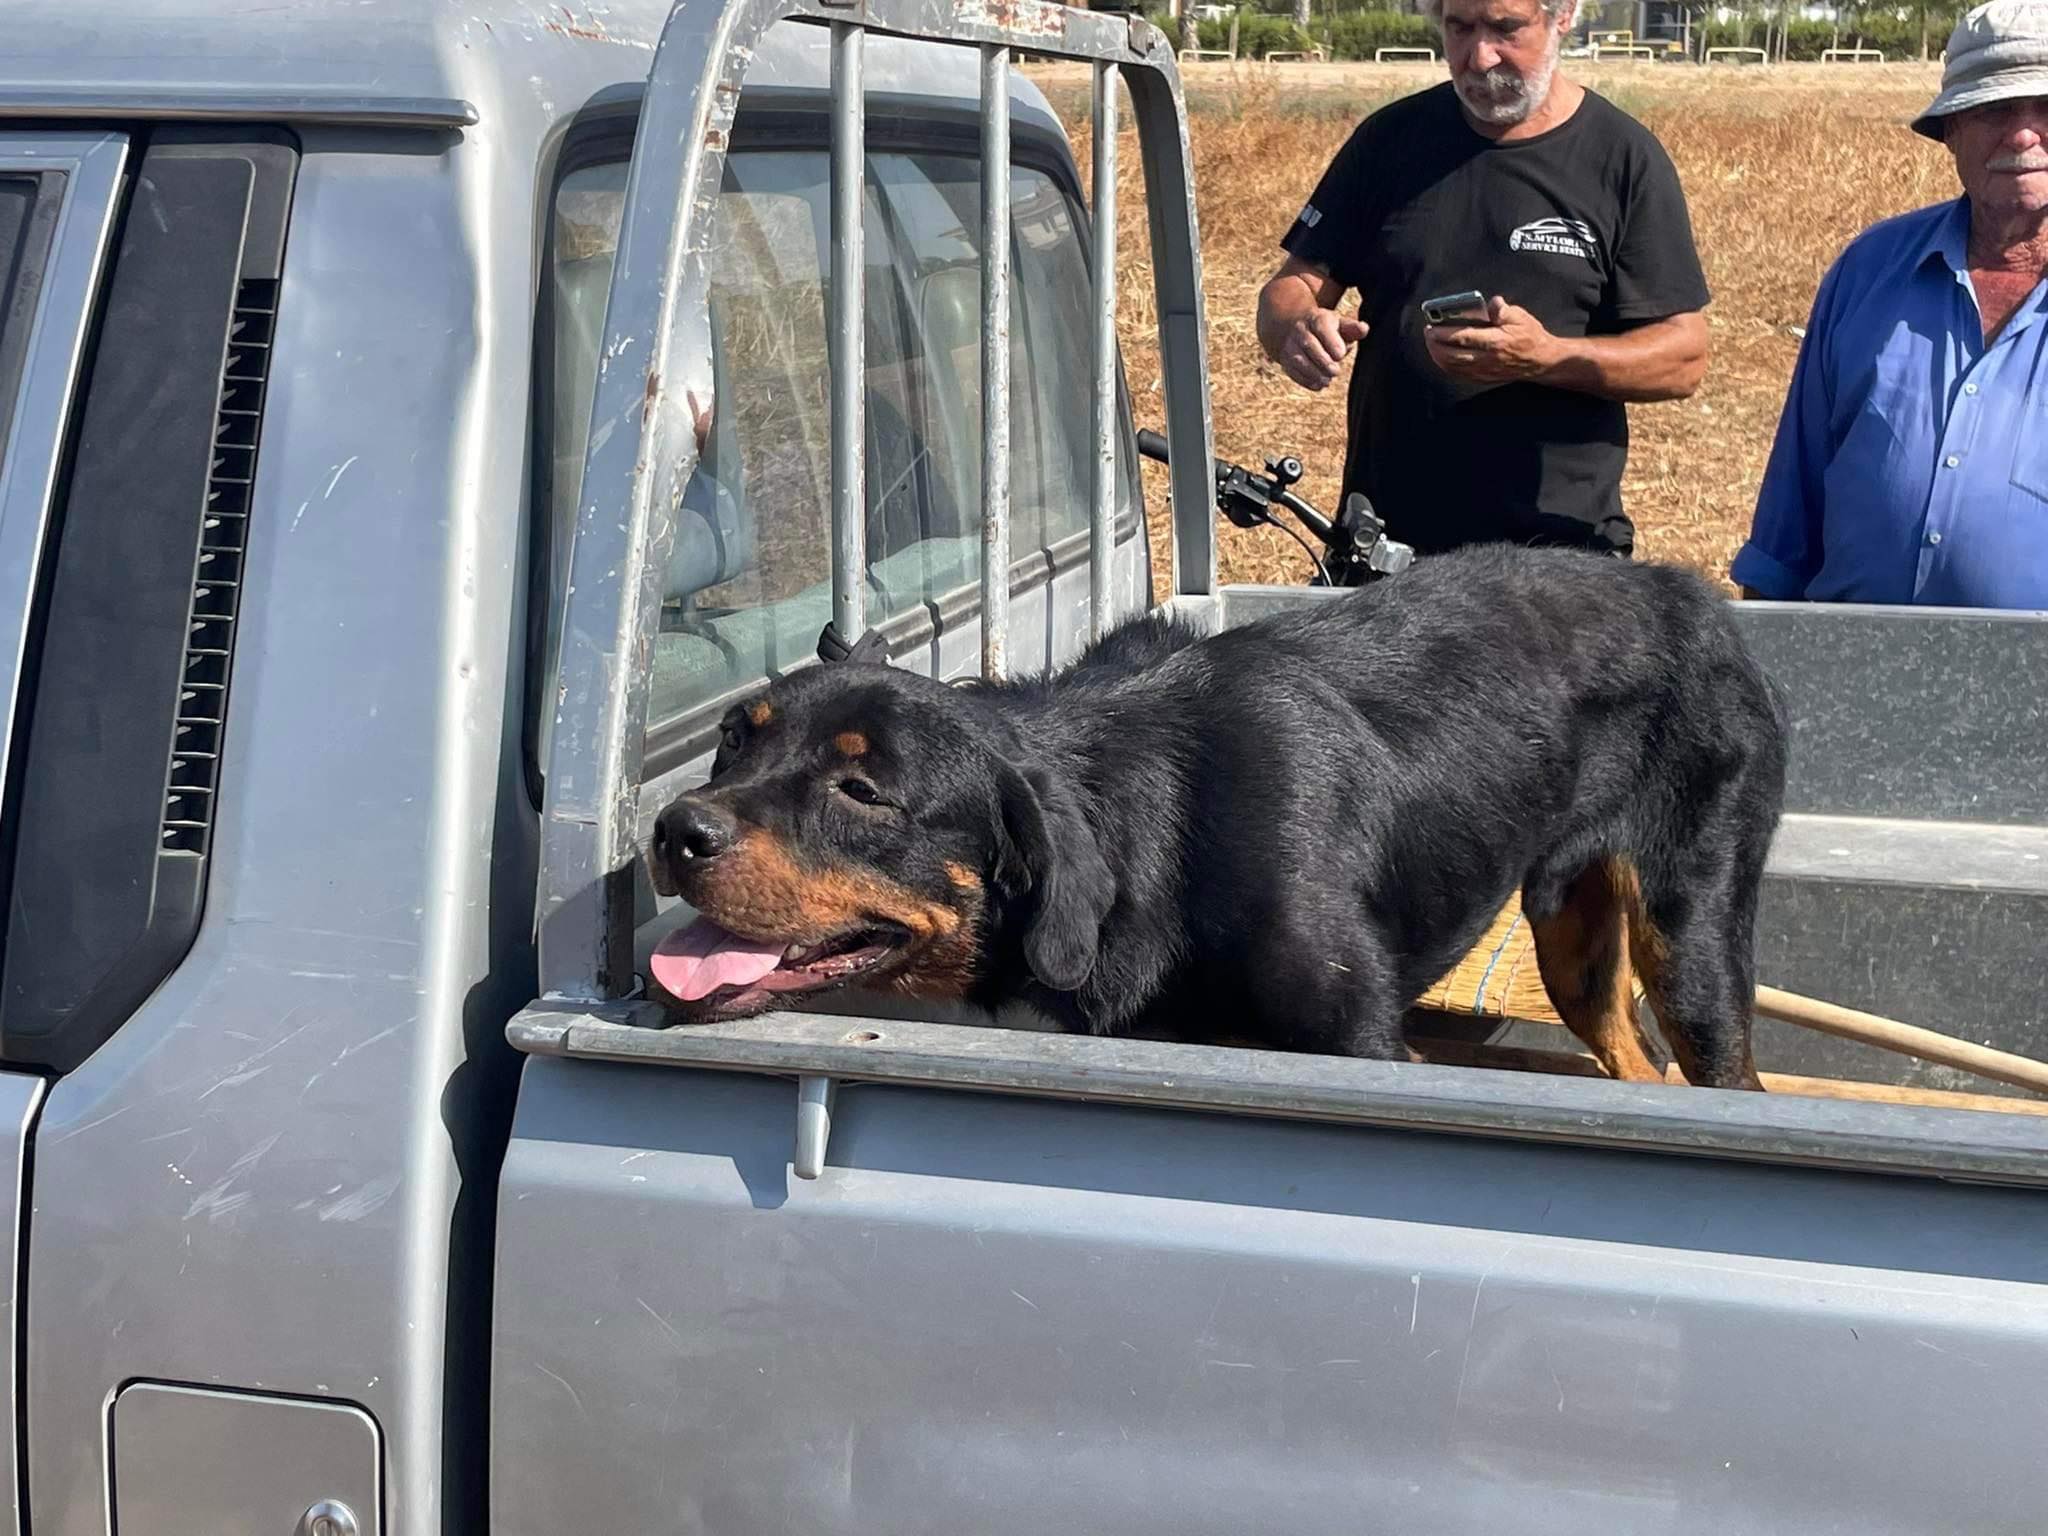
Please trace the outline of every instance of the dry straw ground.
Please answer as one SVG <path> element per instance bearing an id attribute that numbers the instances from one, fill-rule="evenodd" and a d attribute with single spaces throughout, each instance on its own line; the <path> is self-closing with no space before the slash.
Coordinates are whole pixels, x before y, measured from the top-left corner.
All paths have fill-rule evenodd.
<path id="1" fill-rule="evenodd" d="M 1904 126 L 1932 95 L 1939 69 L 1927 65 L 1730 67 L 1581 64 L 1579 75 L 1655 131 L 1680 171 L 1711 289 L 1714 353 L 1705 385 L 1689 402 L 1632 408 L 1630 469 L 1623 490 L 1645 557 L 1691 563 L 1719 577 L 1742 540 L 1812 296 L 1826 265 L 1853 234 L 1881 217 L 1955 195 L 1953 170 L 1943 151 Z M 1302 490 L 1320 506 L 1333 507 L 1343 444 L 1342 386 L 1314 396 L 1295 388 L 1259 352 L 1252 325 L 1257 289 L 1278 259 L 1276 242 L 1351 124 L 1379 103 L 1440 80 L 1440 66 L 1185 65 L 1197 178 L 1217 453 L 1256 465 L 1268 452 L 1298 452 L 1310 469 Z M 1120 328 L 1139 420 L 1156 425 L 1162 411 L 1138 158 L 1126 97 L 1119 197 Z M 1307 573 L 1299 548 L 1278 534 L 1225 527 L 1220 532 L 1224 580 L 1300 582 Z M 1086 75 L 1068 66 L 1031 69 L 1070 126 L 1083 172 L 1090 162 Z M 1155 563 L 1163 595 L 1167 566 L 1162 475 L 1147 469 Z"/>

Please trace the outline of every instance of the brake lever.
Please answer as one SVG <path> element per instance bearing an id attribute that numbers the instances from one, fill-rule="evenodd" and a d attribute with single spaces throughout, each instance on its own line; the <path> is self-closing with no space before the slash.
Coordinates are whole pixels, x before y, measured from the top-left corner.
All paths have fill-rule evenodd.
<path id="1" fill-rule="evenodd" d="M 1245 530 L 1275 523 L 1270 509 L 1275 491 L 1272 482 L 1238 466 L 1219 460 L 1216 481 L 1216 502 L 1226 517 L 1234 526 Z"/>

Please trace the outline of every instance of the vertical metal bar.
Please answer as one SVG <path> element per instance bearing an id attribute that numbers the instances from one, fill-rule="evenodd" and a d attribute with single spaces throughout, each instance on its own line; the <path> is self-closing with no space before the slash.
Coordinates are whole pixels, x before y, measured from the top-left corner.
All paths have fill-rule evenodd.
<path id="1" fill-rule="evenodd" d="M 1093 360 L 1093 464 L 1091 482 L 1091 635 L 1098 638 L 1110 627 L 1114 601 L 1113 562 L 1117 454 L 1115 286 L 1118 67 L 1100 59 L 1093 65 L 1093 231 L 1092 296 L 1094 307 Z"/>
<path id="2" fill-rule="evenodd" d="M 864 140 L 863 27 L 838 21 L 832 23 L 831 231 L 830 360 L 831 382 L 831 465 L 833 624 L 842 642 L 850 646 L 862 636 L 865 621 L 866 531 L 864 387 Z"/>
<path id="3" fill-rule="evenodd" d="M 1150 49 L 1157 68 L 1130 70 L 1126 75 L 1138 127 L 1146 193 L 1166 424 L 1173 533 L 1173 591 L 1178 596 L 1208 596 L 1215 590 L 1216 512 L 1200 244 L 1187 117 L 1170 54 L 1160 43 Z"/>
<path id="4" fill-rule="evenodd" d="M 982 423 L 983 429 L 982 674 L 991 680 L 1005 675 L 1009 601 L 1009 333 L 1010 125 L 1008 92 L 1009 48 L 985 45 L 982 51 L 981 102 L 983 227 L 982 252 Z"/>

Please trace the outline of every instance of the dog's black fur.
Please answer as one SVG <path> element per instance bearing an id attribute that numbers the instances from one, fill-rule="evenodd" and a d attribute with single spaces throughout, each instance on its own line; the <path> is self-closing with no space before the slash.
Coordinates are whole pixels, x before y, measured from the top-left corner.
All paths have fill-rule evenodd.
<path id="1" fill-rule="evenodd" d="M 664 811 L 650 855 L 656 885 L 755 941 L 862 944 L 857 984 L 963 996 L 981 1005 L 1028 997 L 1078 1030 L 1250 1038 L 1275 1048 L 1399 1058 L 1406 1007 L 1468 952 L 1519 888 L 1553 996 L 1574 1030 L 1608 1007 L 1624 921 L 1665 1033 L 1691 1082 L 1756 1087 L 1749 1043 L 1758 886 L 1781 806 L 1786 760 L 1784 712 L 1715 593 L 1687 571 L 1581 553 L 1493 546 L 1436 557 L 1391 580 L 1207 638 L 1157 614 L 1128 622 L 1055 677 L 957 688 L 877 665 L 831 665 L 795 672 L 728 716 L 710 784 Z M 720 993 L 682 1010 L 686 1018 L 746 1013 L 783 1002 L 778 993 Z M 747 861 L 764 853 L 803 882 L 767 900 Z"/>

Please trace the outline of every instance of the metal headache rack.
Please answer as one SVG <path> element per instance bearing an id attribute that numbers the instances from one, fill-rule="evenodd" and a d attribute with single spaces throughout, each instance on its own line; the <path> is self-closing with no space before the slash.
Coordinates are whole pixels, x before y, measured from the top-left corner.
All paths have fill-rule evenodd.
<path id="1" fill-rule="evenodd" d="M 719 10 L 685 1 L 672 12 L 656 53 L 644 106 L 629 179 L 570 572 L 571 594 L 624 593 L 601 625 L 572 595 L 562 646 L 557 726 L 547 771 L 541 942 L 543 996 L 599 1003 L 631 989 L 632 885 L 651 652 L 677 497 L 698 461 L 689 398 L 713 399 L 705 245 L 745 70 L 765 29 L 781 20 L 828 27 L 831 53 L 830 346 L 833 639 L 851 647 L 865 630 L 864 310 L 861 193 L 865 161 L 863 48 L 870 33 L 979 50 L 982 183 L 982 674 L 995 678 L 1008 671 L 1010 63 L 1019 52 L 1092 63 L 1094 74 L 1092 629 L 1110 623 L 1116 462 L 1115 201 L 1118 81 L 1129 87 L 1143 157 L 1172 469 L 1175 592 L 1208 595 L 1214 576 L 1210 431 L 1199 248 L 1187 127 L 1172 47 L 1149 22 L 1030 0 L 738 0 Z"/>

